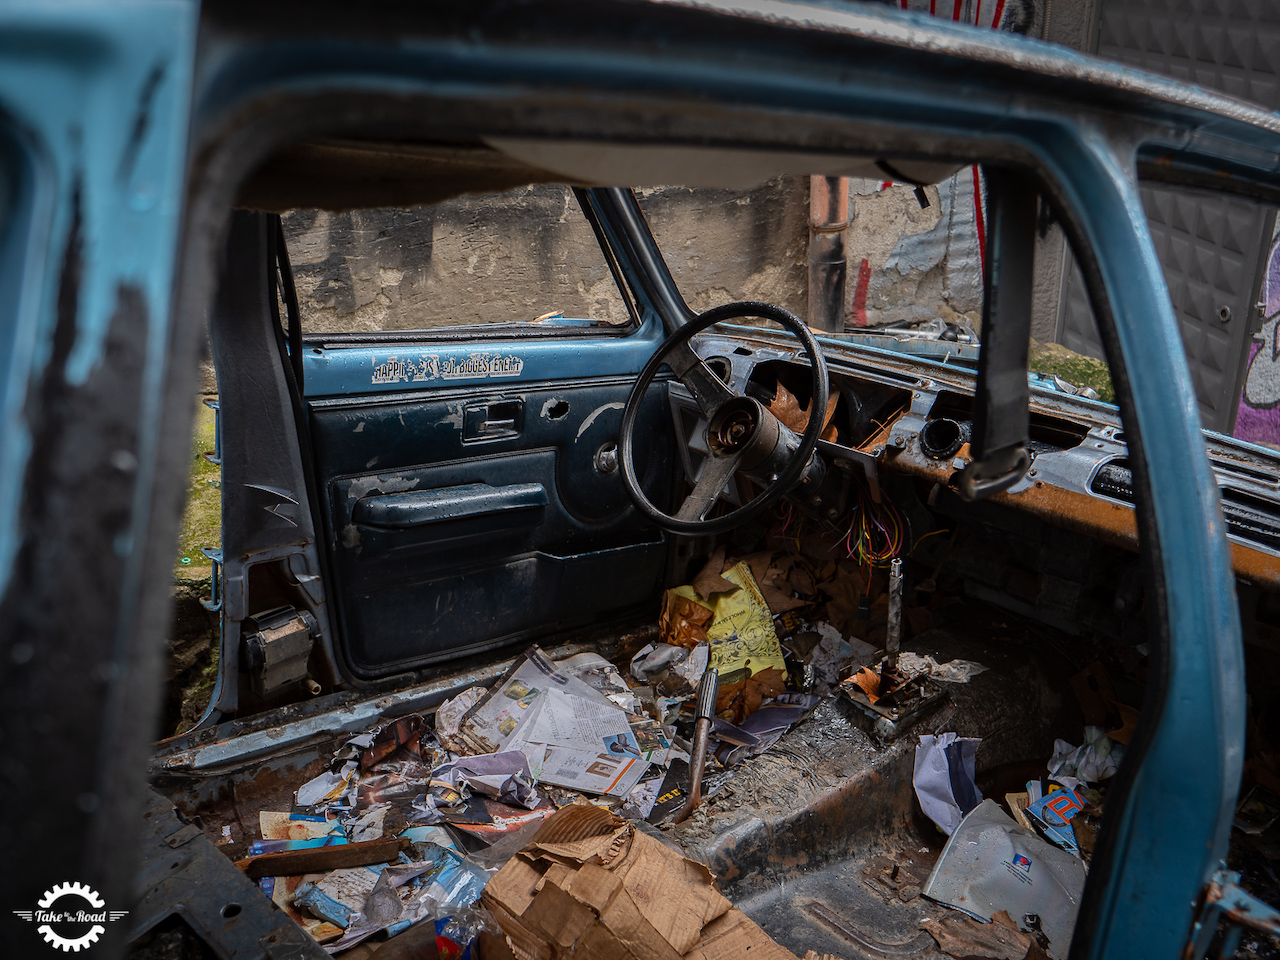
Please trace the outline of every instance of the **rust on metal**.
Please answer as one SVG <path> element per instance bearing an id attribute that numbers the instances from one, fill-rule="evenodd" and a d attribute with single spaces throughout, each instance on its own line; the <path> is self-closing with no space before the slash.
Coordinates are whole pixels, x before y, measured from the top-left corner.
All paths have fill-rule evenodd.
<path id="1" fill-rule="evenodd" d="M 991 497 L 990 502 L 1004 504 L 1029 513 L 1054 525 L 1090 536 L 1112 545 L 1136 552 L 1139 548 L 1136 514 L 1131 506 L 1060 487 L 1043 481 L 1036 481 L 1024 490 L 1004 492 Z M 1262 550 L 1229 540 L 1233 571 L 1247 582 L 1273 589 L 1280 588 L 1280 559 Z M 886 468 L 950 487 L 954 462 L 968 459 L 969 449 L 965 444 L 951 461 L 938 462 L 908 455 L 900 455 L 886 459 Z"/>

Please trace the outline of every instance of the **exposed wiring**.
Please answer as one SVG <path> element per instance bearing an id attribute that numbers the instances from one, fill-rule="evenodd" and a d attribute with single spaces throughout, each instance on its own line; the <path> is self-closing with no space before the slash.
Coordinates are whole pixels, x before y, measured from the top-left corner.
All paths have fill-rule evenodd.
<path id="1" fill-rule="evenodd" d="M 948 534 L 952 531 L 946 528 L 940 528 L 924 534 L 915 539 L 911 553 L 912 551 L 912 555 L 922 542 L 930 537 L 944 534 Z"/>
<path id="2" fill-rule="evenodd" d="M 869 595 L 872 571 L 877 567 L 885 567 L 902 552 L 904 538 L 904 523 L 899 513 L 887 496 L 882 496 L 882 501 L 877 503 L 871 499 L 866 488 L 860 483 L 857 487 L 857 503 L 850 519 L 850 525 L 845 537 L 846 552 L 850 559 L 856 560 L 866 571 L 866 582 Z"/>

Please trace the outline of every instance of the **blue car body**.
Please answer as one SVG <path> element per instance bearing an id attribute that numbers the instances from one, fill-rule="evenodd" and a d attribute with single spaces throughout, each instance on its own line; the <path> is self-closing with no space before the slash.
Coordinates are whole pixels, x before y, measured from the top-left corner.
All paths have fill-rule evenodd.
<path id="1" fill-rule="evenodd" d="M 407 134 L 433 124 L 472 136 L 582 140 L 1013 163 L 1034 171 L 1053 196 L 1093 289 L 1134 471 L 1139 533 L 1155 607 L 1158 676 L 1118 783 L 1085 893 L 1073 957 L 1176 957 L 1188 940 L 1200 897 L 1225 855 L 1244 754 L 1244 669 L 1234 582 L 1222 514 L 1174 315 L 1137 191 L 1139 174 L 1274 202 L 1280 197 L 1280 118 L 1204 92 L 1016 37 L 850 4 L 688 2 L 385 4 L 367 12 L 327 3 L 298 6 L 152 0 L 11 3 L 0 5 L 0 173 L 5 191 L 0 242 L 0 707 L 6 795 L 21 827 L 10 841 L 4 900 L 24 904 L 67 876 L 81 877 L 117 903 L 129 899 L 132 836 L 159 675 L 170 549 L 175 536 L 202 321 L 237 185 L 265 154 L 293 138 L 357 131 Z M 637 372 L 663 336 L 661 303 L 638 302 L 642 322 L 624 338 L 543 341 L 527 349 L 520 381 Z M 348 343 L 307 355 L 307 390 L 331 396 L 373 389 L 360 373 L 378 362 L 379 346 Z M 515 349 L 497 338 L 486 349 Z"/>

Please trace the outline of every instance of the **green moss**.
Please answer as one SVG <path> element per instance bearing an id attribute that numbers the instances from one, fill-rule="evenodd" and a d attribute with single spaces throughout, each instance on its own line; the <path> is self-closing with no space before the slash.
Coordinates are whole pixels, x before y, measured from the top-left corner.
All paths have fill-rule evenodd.
<path id="1" fill-rule="evenodd" d="M 202 454 L 215 448 L 215 412 L 203 403 L 199 403 L 192 440 L 190 472 L 186 502 L 179 536 L 178 553 L 175 559 L 175 575 L 185 578 L 200 578 L 211 576 L 211 565 L 201 552 L 202 547 L 218 547 L 220 543 L 221 497 L 221 472 L 218 466 L 209 462 Z"/>
<path id="2" fill-rule="evenodd" d="M 1029 369 L 1038 373 L 1057 376 L 1075 386 L 1095 389 L 1100 400 L 1115 403 L 1115 395 L 1107 364 L 1101 360 L 1076 353 L 1061 344 L 1053 343 L 1039 343 L 1033 340 L 1030 345 Z"/>

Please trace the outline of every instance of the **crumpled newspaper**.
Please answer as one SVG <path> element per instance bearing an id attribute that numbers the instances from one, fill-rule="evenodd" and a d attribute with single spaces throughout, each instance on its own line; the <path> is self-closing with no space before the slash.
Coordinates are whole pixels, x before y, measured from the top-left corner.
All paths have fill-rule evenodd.
<path id="1" fill-rule="evenodd" d="M 474 686 L 440 705 L 435 714 L 435 728 L 437 739 L 444 748 L 454 753 L 466 753 L 465 745 L 459 737 L 459 728 L 465 713 L 487 693 L 487 688 L 480 686 Z"/>
<path id="2" fill-rule="evenodd" d="M 979 662 L 957 659 L 940 664 L 931 656 L 904 651 L 899 655 L 898 670 L 907 677 L 912 678 L 927 673 L 933 680 L 955 683 L 966 683 L 973 677 L 990 669 Z"/>
<path id="3" fill-rule="evenodd" d="M 491 754 L 462 758 L 452 763 L 441 766 L 432 772 L 432 780 L 447 782 L 461 791 L 464 786 L 474 792 L 510 805 L 519 805 L 529 809 L 537 807 L 540 801 L 526 755 L 519 751 L 506 751 Z"/>
<path id="4" fill-rule="evenodd" d="M 296 804 L 301 807 L 313 807 L 332 804 L 351 806 L 359 780 L 359 759 L 361 752 L 369 747 L 373 742 L 377 731 L 371 731 L 349 739 L 336 754 L 331 768 L 299 787 L 296 793 Z"/>

